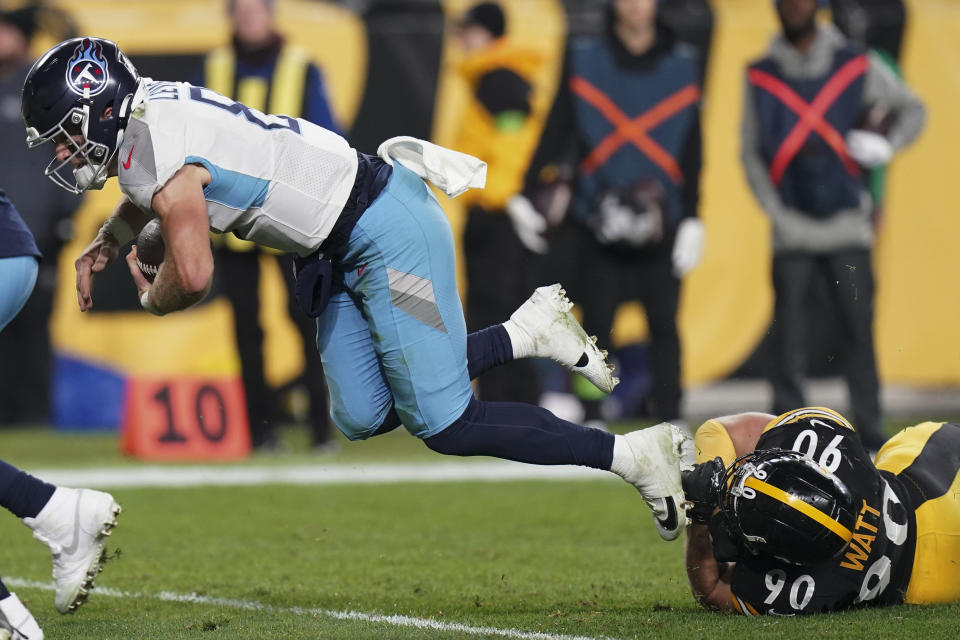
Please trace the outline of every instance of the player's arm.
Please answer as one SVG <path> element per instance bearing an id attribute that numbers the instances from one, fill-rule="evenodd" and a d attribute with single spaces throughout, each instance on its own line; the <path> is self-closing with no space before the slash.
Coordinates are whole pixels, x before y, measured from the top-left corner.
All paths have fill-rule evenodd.
<path id="1" fill-rule="evenodd" d="M 749 412 L 716 418 L 718 422 L 725 428 L 733 443 L 737 457 L 753 451 L 756 447 L 757 443 L 765 428 L 776 416 L 770 414 L 758 412 Z"/>
<path id="2" fill-rule="evenodd" d="M 731 595 L 731 580 L 735 564 L 720 562 L 714 556 L 710 534 L 706 524 L 691 524 L 687 529 L 687 534 L 685 554 L 686 570 L 692 593 L 697 602 L 707 609 L 724 612 L 734 612 Z"/>
<path id="3" fill-rule="evenodd" d="M 161 229 L 166 245 L 164 260 L 152 285 L 148 283 L 136 267 L 135 250 L 127 258 L 141 294 L 141 302 L 145 308 L 159 315 L 184 309 L 202 300 L 209 293 L 214 267 L 209 238 L 209 223 L 203 189 L 212 179 L 205 168 L 195 165 L 185 165 L 154 195 L 151 204 L 161 221 Z"/>
<path id="4" fill-rule="evenodd" d="M 723 612 L 734 612 L 731 585 L 734 563 L 721 562 L 715 557 L 710 533 L 707 524 L 695 523 L 687 527 L 685 558 L 686 571 L 692 594 L 699 604 L 708 609 Z M 715 457 L 723 458 L 723 466 L 729 466 L 735 458 L 753 451 L 765 427 L 775 416 L 762 413 L 742 413 L 708 420 L 697 431 L 695 439 L 698 469 L 703 472 Z M 691 496 L 686 477 L 684 487 L 690 500 L 695 500 Z M 708 512 L 701 520 L 710 518 Z"/>
<path id="5" fill-rule="evenodd" d="M 728 611 L 732 609 L 731 590 L 731 581 L 734 564 L 718 560 L 708 524 L 717 516 L 719 493 L 724 481 L 724 466 L 718 458 L 713 460 L 701 461 L 691 470 L 682 472 L 682 486 L 689 505 L 687 514 L 692 523 L 687 527 L 685 566 L 692 593 L 697 602 L 706 608 L 719 611 Z"/>
<path id="6" fill-rule="evenodd" d="M 719 417 L 708 420 L 695 433 L 695 441 L 698 463 L 702 463 L 718 457 L 722 458 L 725 465 L 729 466 L 736 458 L 753 451 L 765 428 L 775 416 L 765 413 L 751 412 Z"/>
<path id="7" fill-rule="evenodd" d="M 81 311 L 86 311 L 92 308 L 92 282 L 94 274 L 101 272 L 108 264 L 118 256 L 120 248 L 135 237 L 150 218 L 144 213 L 124 195 L 109 219 L 103 224 L 95 238 L 75 261 L 75 268 L 77 273 L 76 282 L 78 301 Z"/>

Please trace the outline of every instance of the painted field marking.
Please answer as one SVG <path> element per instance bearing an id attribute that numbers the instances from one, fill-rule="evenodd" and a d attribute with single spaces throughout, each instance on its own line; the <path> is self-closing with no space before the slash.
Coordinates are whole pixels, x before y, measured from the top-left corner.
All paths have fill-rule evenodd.
<path id="1" fill-rule="evenodd" d="M 213 597 L 193 593 L 185 594 L 165 591 L 153 594 L 126 591 L 97 586 L 91 595 L 130 599 L 149 598 L 162 601 L 215 606 L 234 609 L 292 614 L 298 616 L 320 616 L 338 620 L 348 620 L 422 629 L 478 635 L 497 636 L 519 640 L 616 640 L 605 636 L 595 637 L 529 632 L 506 628 L 480 627 L 453 622 L 447 622 L 401 615 L 389 615 L 348 610 L 337 610 L 297 607 L 280 607 L 249 600 Z M 52 583 L 5 576 L 2 581 L 9 587 L 37 589 L 47 591 L 54 591 L 56 586 Z"/>
<path id="2" fill-rule="evenodd" d="M 419 483 L 523 481 L 527 480 L 558 481 L 593 480 L 616 477 L 608 472 L 578 466 L 543 466 L 505 461 L 453 462 L 411 464 L 307 465 L 270 466 L 222 465 L 147 466 L 81 469 L 33 469 L 29 472 L 54 485 L 93 488 L 142 488 L 165 487 L 233 486 L 276 484 L 311 485 Z"/>

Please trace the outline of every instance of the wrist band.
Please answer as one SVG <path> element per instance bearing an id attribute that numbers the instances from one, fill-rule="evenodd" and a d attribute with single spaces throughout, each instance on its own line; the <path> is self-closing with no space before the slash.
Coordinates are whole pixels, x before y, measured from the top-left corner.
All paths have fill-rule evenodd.
<path id="1" fill-rule="evenodd" d="M 162 315 L 152 304 L 149 298 L 149 289 L 143 292 L 140 298 L 140 303 L 143 309 L 155 315 Z"/>
<path id="2" fill-rule="evenodd" d="M 101 226 L 101 232 L 106 232 L 111 234 L 117 241 L 119 246 L 123 246 L 134 239 L 135 235 L 129 223 L 119 216 L 112 216 Z"/>

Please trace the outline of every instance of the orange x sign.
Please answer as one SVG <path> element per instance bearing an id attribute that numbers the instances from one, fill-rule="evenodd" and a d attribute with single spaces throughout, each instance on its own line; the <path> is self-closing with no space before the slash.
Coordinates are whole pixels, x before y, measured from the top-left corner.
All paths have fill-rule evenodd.
<path id="1" fill-rule="evenodd" d="M 859 175 L 859 167 L 849 155 L 842 135 L 824 119 L 824 115 L 850 84 L 868 69 L 867 55 L 861 55 L 850 60 L 838 69 L 822 88 L 812 102 L 808 103 L 783 81 L 758 69 L 751 69 L 747 75 L 750 83 L 769 92 L 798 116 L 798 121 L 781 144 L 771 163 L 770 174 L 773 183 L 779 185 L 784 173 L 813 130 L 829 145 L 841 160 L 849 174 L 855 176 Z"/>
<path id="2" fill-rule="evenodd" d="M 675 158 L 649 136 L 648 132 L 680 111 L 698 100 L 701 94 L 700 88 L 693 84 L 688 85 L 667 97 L 642 114 L 631 119 L 604 93 L 582 77 L 576 76 L 570 79 L 570 87 L 579 96 L 598 110 L 609 122 L 615 126 L 615 130 L 607 136 L 595 147 L 581 164 L 581 169 L 587 173 L 593 172 L 615 153 L 621 147 L 628 142 L 632 143 L 653 162 L 659 166 L 675 183 L 680 184 L 683 180 L 683 174 Z"/>

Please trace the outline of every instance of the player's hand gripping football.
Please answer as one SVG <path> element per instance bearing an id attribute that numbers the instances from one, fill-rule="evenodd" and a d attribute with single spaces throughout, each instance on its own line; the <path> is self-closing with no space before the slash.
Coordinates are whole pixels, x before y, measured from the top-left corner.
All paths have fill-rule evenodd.
<path id="1" fill-rule="evenodd" d="M 96 237 L 75 262 L 75 268 L 77 273 L 76 284 L 79 306 L 81 311 L 87 311 L 93 307 L 92 296 L 92 283 L 94 275 L 104 270 L 109 263 L 119 256 L 119 244 L 117 240 L 111 233 L 101 230 Z"/>
<path id="2" fill-rule="evenodd" d="M 126 257 L 126 261 L 131 274 L 138 291 L 138 298 L 142 298 L 143 294 L 150 289 L 151 283 L 144 274 L 137 262 L 137 246 L 133 245 L 130 251 Z"/>

